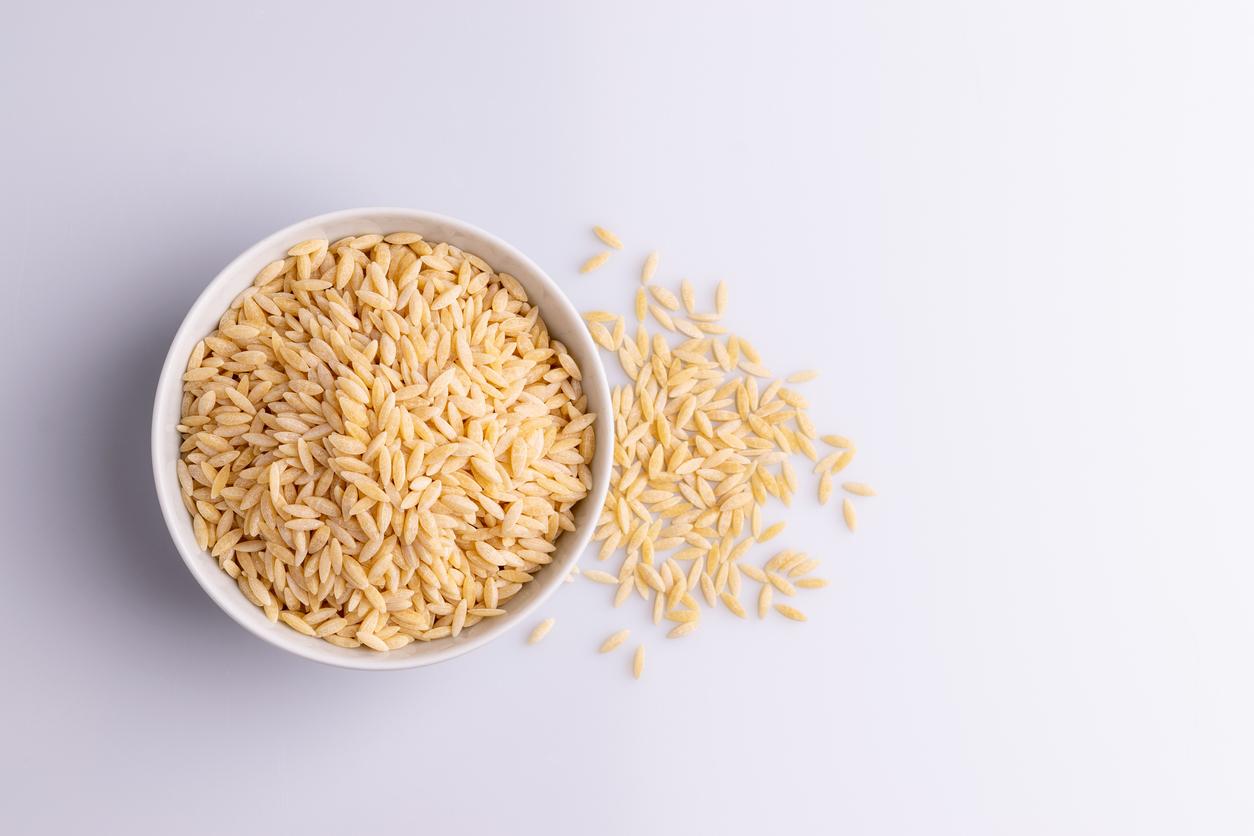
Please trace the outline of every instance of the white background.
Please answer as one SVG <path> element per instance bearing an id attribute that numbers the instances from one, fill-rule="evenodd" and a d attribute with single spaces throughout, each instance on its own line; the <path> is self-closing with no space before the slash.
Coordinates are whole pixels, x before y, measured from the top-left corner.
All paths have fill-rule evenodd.
<path id="1" fill-rule="evenodd" d="M 0 811 L 10 832 L 367 832 L 507 833 L 1232 834 L 1254 830 L 1251 519 L 1254 404 L 1251 394 L 1253 13 L 1240 3 L 1088 0 L 1036 2 L 869 0 L 833 3 L 387 3 L 11 3 L 0 31 L 0 244 L 4 545 Z M 527 648 L 521 632 L 444 666 L 391 674 L 342 672 L 290 657 L 246 634 L 213 606 L 179 561 L 157 511 L 146 454 L 151 398 L 166 345 L 198 291 L 235 254 L 274 229 L 315 213 L 359 205 L 415 206 L 464 218 L 506 238 L 547 268 L 581 307 L 628 308 L 644 253 L 662 251 L 661 279 L 732 286 L 731 320 L 777 370 L 822 369 L 807 390 L 820 428 L 853 436 L 861 449 L 848 475 L 879 487 L 851 536 L 805 483 L 778 544 L 810 550 L 834 584 L 801 600 L 809 623 L 739 621 L 718 612 L 692 638 L 667 642 L 636 603 L 613 611 L 606 588 L 574 583 L 545 606 L 558 624 L 544 644 Z M 597 656 L 599 641 L 625 625 L 650 648 L 645 680 L 630 679 L 628 652 Z M 612 227 L 628 244 L 600 273 L 580 278 L 575 268 L 597 249 L 590 224 Z"/>

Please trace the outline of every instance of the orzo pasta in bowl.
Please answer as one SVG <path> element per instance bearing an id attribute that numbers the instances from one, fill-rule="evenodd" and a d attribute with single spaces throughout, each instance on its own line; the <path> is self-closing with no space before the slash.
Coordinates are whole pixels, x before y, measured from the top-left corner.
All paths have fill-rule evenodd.
<path id="1" fill-rule="evenodd" d="M 261 638 L 301 656 L 344 667 L 379 669 L 412 667 L 447 659 L 482 645 L 522 620 L 563 581 L 589 540 L 607 490 L 613 445 L 609 391 L 597 352 L 575 309 L 546 274 L 517 250 L 486 232 L 451 218 L 407 209 L 359 209 L 319 216 L 284 229 L 248 249 L 221 272 L 196 301 L 174 339 L 158 385 L 152 429 L 154 476 L 164 517 L 182 557 L 202 587 L 234 619 Z"/>

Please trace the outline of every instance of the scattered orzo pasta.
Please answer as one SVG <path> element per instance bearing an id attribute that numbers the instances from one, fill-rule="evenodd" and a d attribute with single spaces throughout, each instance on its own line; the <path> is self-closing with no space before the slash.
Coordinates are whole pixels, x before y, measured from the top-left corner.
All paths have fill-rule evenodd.
<path id="1" fill-rule="evenodd" d="M 591 581 L 616 586 L 612 601 L 617 607 L 636 595 L 651 603 L 653 622 L 670 621 L 669 638 L 685 636 L 700 624 L 702 607 L 722 607 L 743 619 L 747 613 L 739 598 L 743 581 L 756 581 L 758 618 L 766 618 L 776 594 L 795 597 L 800 590 L 821 588 L 827 582 L 808 576 L 819 564 L 802 553 L 785 548 L 760 567 L 745 561 L 749 550 L 782 534 L 785 522 L 764 524 L 762 509 L 773 498 L 789 506 L 799 487 L 799 474 L 788 459 L 800 453 L 814 463 L 820 502 L 830 499 L 835 475 L 852 462 L 855 447 L 841 435 L 822 435 L 822 440 L 836 449 L 822 457 L 813 444 L 821 437 L 807 412 L 807 399 L 786 384 L 815 380 L 817 371 L 800 371 L 778 380 L 766 367 L 757 349 L 743 337 L 729 333 L 720 321 L 729 301 L 727 284 L 718 282 L 713 312 L 698 310 L 696 291 L 688 280 L 681 280 L 678 293 L 654 283 L 658 253 L 647 256 L 635 298 L 636 330 L 634 336 L 621 327 L 609 336 L 607 323 L 624 321 L 611 313 L 595 312 L 587 317 L 595 342 L 615 355 L 629 382 L 612 390 L 615 439 L 611 485 L 593 538 L 601 543 L 598 560 L 621 554 L 616 571 L 583 571 Z M 782 603 L 775 608 L 790 619 L 805 620 L 797 609 Z M 844 483 L 845 490 L 858 496 L 874 493 L 860 483 Z M 612 649 L 626 638 L 625 632 L 611 637 L 602 647 Z M 650 334 L 646 320 L 651 317 L 664 331 Z M 851 531 L 854 527 L 847 498 L 844 511 Z"/>
<path id="2" fill-rule="evenodd" d="M 590 490 L 594 435 L 579 368 L 562 343 L 553 339 L 518 281 L 468 252 L 402 232 L 300 242 L 264 268 L 223 314 L 216 329 L 195 346 L 184 374 L 178 478 L 197 541 L 270 620 L 343 647 L 363 646 L 380 652 L 458 634 L 484 619 L 499 617 L 512 597 L 551 561 L 557 537 L 574 528 L 573 508 Z M 531 635 L 537 641 L 552 624 L 550 618 Z"/>
<path id="3" fill-rule="evenodd" d="M 786 548 L 757 566 L 746 559 L 752 549 L 783 534 L 784 521 L 766 525 L 762 508 L 775 498 L 788 507 L 799 489 L 799 476 L 789 457 L 804 454 L 814 465 L 820 502 L 830 499 L 835 475 L 851 463 L 856 448 L 844 435 L 820 435 L 808 414 L 806 398 L 787 385 L 815 380 L 817 371 L 801 371 L 780 380 L 771 373 L 754 345 L 719 323 L 729 303 L 727 283 L 718 282 L 712 311 L 699 310 L 696 291 L 688 280 L 680 281 L 678 293 L 653 283 L 659 256 L 655 251 L 646 257 L 633 304 L 637 322 L 634 334 L 628 333 L 623 316 L 598 310 L 586 316 L 595 343 L 613 354 L 629 380 L 611 391 L 615 436 L 611 484 L 594 536 L 601 562 L 619 555 L 612 571 L 582 570 L 588 580 L 615 588 L 611 597 L 616 608 L 637 595 L 650 604 L 653 623 L 668 622 L 668 638 L 680 638 L 694 632 L 702 621 L 702 608 L 723 607 L 741 619 L 749 615 L 740 597 L 744 583 L 755 582 L 758 619 L 766 619 L 771 609 L 794 621 L 807 620 L 800 610 L 772 599 L 827 586 L 827 580 L 810 576 L 820 563 L 801 552 Z M 628 639 L 627 629 L 605 639 L 600 652 L 610 652 Z M 875 494 L 862 483 L 846 482 L 845 491 L 862 497 Z M 642 644 L 633 657 L 633 675 L 639 679 L 645 659 Z M 850 530 L 856 526 L 847 497 L 843 507 Z M 836 450 L 821 455 L 814 445 L 820 440 Z M 647 320 L 651 317 L 664 331 L 650 334 Z"/>

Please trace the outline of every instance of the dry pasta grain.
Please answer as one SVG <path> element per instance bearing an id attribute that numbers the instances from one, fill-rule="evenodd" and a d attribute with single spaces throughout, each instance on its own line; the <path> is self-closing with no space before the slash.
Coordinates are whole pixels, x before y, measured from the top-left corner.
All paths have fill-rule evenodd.
<path id="1" fill-rule="evenodd" d="M 619 250 L 623 249 L 623 244 L 619 237 L 609 230 L 600 226 L 594 226 L 593 230 L 597 237 L 604 243 L 614 249 Z"/>
<path id="2" fill-rule="evenodd" d="M 587 259 L 581 266 L 579 272 L 585 274 L 594 271 L 604 265 L 610 256 L 610 251 L 604 251 Z"/>
<path id="3" fill-rule="evenodd" d="M 796 577 L 808 574 L 818 568 L 820 562 L 816 559 L 803 559 L 799 560 L 796 564 L 789 567 L 787 571 L 788 577 Z"/>
<path id="4" fill-rule="evenodd" d="M 555 622 L 555 618 L 547 618 L 542 621 L 533 629 L 528 638 L 528 643 L 533 645 L 544 639 L 552 628 Z"/>
<path id="5" fill-rule="evenodd" d="M 649 289 L 652 295 L 657 302 L 669 310 L 674 311 L 678 310 L 680 306 L 680 302 L 670 290 L 660 285 L 650 285 Z"/>
<path id="6" fill-rule="evenodd" d="M 687 635 L 694 631 L 698 625 L 698 621 L 694 620 L 678 624 L 667 633 L 667 638 L 679 638 Z"/>
<path id="7" fill-rule="evenodd" d="M 630 634 L 630 629 L 624 629 L 616 632 L 607 638 L 600 646 L 599 652 L 603 654 L 613 651 L 626 641 Z"/>
<path id="8" fill-rule="evenodd" d="M 761 583 L 768 583 L 767 578 L 763 570 L 750 564 L 743 564 L 738 564 L 741 572 L 752 580 Z"/>
<path id="9" fill-rule="evenodd" d="M 852 502 L 849 498 L 844 498 L 842 505 L 842 511 L 845 523 L 850 532 L 856 531 L 857 523 L 856 512 Z"/>
<path id="10" fill-rule="evenodd" d="M 784 520 L 773 524 L 768 527 L 756 538 L 759 543 L 764 543 L 774 538 L 784 530 L 785 524 Z"/>
<path id="11" fill-rule="evenodd" d="M 647 256 L 642 268 L 640 279 L 641 284 L 646 284 L 651 281 L 656 273 L 659 261 L 659 253 L 654 251 Z"/>
<path id="12" fill-rule="evenodd" d="M 740 618 L 746 618 L 745 610 L 740 602 L 735 596 L 728 592 L 724 592 L 720 594 L 720 599 L 727 608 L 727 609 Z"/>
<path id="13" fill-rule="evenodd" d="M 643 673 L 645 661 L 645 646 L 642 644 L 637 647 L 634 653 L 632 667 L 633 677 L 639 681 Z"/>
<path id="14" fill-rule="evenodd" d="M 772 572 L 768 572 L 767 577 L 770 584 L 783 594 L 790 596 L 795 595 L 796 591 L 792 583 L 779 574 Z"/>
<path id="15" fill-rule="evenodd" d="M 779 613 L 792 620 L 800 622 L 808 620 L 805 614 L 799 610 L 791 606 L 782 603 L 774 606 Z"/>

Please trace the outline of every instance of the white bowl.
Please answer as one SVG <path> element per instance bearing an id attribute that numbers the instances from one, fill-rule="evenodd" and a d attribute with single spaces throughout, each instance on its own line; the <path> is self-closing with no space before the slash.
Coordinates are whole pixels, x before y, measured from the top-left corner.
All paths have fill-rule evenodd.
<path id="1" fill-rule="evenodd" d="M 578 312 L 552 279 L 518 250 L 487 232 L 453 218 L 402 208 L 366 208 L 340 211 L 305 220 L 270 235 L 241 254 L 213 279 L 191 308 L 173 340 L 158 382 L 153 414 L 152 453 L 156 489 L 163 516 L 179 552 L 194 577 L 218 606 L 247 630 L 278 647 L 309 659 L 341 667 L 378 670 L 416 667 L 453 658 L 489 642 L 527 618 L 559 586 L 588 543 L 606 495 L 612 458 L 613 438 L 609 390 L 602 362 Z M 236 295 L 248 287 L 264 264 L 283 257 L 293 244 L 312 238 L 335 240 L 348 235 L 416 231 L 429 241 L 449 243 L 484 258 L 495 270 L 512 274 L 522 284 L 553 336 L 563 342 L 581 369 L 589 409 L 597 413 L 594 429 L 598 446 L 591 467 L 593 482 L 591 492 L 575 509 L 576 530 L 560 536 L 552 561 L 507 604 L 507 615 L 481 621 L 454 638 L 412 643 L 401 649 L 380 654 L 363 648 L 342 648 L 268 621 L 263 611 L 244 598 L 233 581 L 195 541 L 192 524 L 182 502 L 176 472 L 181 437 L 175 428 L 180 419 L 183 373 L 194 345 L 211 332 Z"/>

